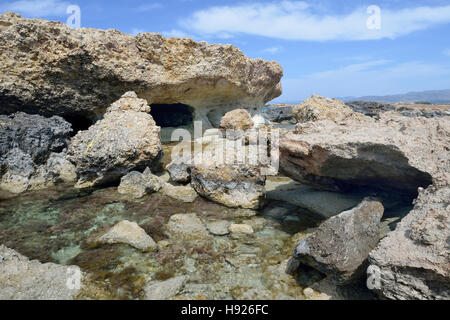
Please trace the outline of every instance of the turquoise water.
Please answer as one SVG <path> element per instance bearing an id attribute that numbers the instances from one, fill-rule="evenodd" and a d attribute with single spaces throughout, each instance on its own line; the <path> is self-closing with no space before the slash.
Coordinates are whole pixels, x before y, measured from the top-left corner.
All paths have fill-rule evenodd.
<path id="1" fill-rule="evenodd" d="M 84 287 L 78 298 L 83 299 L 142 299 L 144 283 L 154 280 L 164 280 L 181 275 L 187 275 L 189 279 L 185 289 L 177 299 L 303 299 L 302 288 L 290 277 L 284 274 L 283 263 L 289 258 L 298 239 L 315 228 L 320 221 L 297 208 L 274 202 L 267 204 L 264 210 L 258 211 L 231 209 L 200 198 L 190 205 L 158 194 L 152 194 L 138 200 L 131 199 L 118 193 L 115 187 L 97 190 L 82 191 L 62 186 L 46 190 L 32 192 L 0 201 L 0 242 L 30 258 L 45 262 L 80 266 L 90 277 L 90 284 Z M 233 223 L 250 222 L 256 226 L 256 233 L 246 236 L 214 236 L 207 240 L 181 241 L 169 238 L 166 233 L 166 226 L 171 215 L 182 213 L 196 213 L 205 223 L 217 220 L 227 220 Z M 158 251 L 145 253 L 126 245 L 105 245 L 92 248 L 88 240 L 111 227 L 116 223 L 125 219 L 136 222 L 156 241 L 164 244 Z M 244 217 L 257 214 L 257 217 Z"/>

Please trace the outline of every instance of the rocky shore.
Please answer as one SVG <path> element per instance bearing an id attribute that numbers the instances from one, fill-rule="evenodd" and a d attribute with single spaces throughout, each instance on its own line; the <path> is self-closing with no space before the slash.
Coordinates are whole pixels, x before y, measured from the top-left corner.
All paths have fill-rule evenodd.
<path id="1" fill-rule="evenodd" d="M 213 45 L 188 39 L 164 38 L 158 34 L 127 35 L 115 30 L 70 29 L 64 24 L 37 19 L 25 19 L 11 12 L 0 16 L 0 264 L 0 299 L 330 299 L 450 299 L 450 113 L 412 110 L 397 106 L 361 102 L 347 103 L 315 95 L 297 105 L 265 105 L 281 94 L 282 69 L 277 63 L 249 58 L 232 45 Z M 167 143 L 174 132 L 181 134 L 171 143 Z M 202 129 L 193 125 L 200 120 Z M 182 134 L 188 137 L 179 144 Z"/>

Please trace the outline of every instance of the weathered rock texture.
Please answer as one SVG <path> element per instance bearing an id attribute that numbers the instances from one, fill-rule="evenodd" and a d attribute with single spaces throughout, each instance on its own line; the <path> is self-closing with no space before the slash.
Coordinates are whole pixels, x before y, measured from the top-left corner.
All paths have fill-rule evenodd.
<path id="1" fill-rule="evenodd" d="M 148 251 L 153 250 L 157 248 L 157 244 L 155 242 L 137 223 L 124 220 L 113 227 L 104 234 L 97 238 L 94 242 L 97 244 L 111 244 L 124 243 L 141 250 Z"/>
<path id="2" fill-rule="evenodd" d="M 258 167 L 247 165 L 217 164 L 214 162 L 205 161 L 198 165 L 194 165 L 191 169 L 192 180 L 191 184 L 198 194 L 213 201 L 217 202 L 229 207 L 239 207 L 249 209 L 257 209 L 262 205 L 265 198 L 265 191 L 264 189 L 266 177 L 262 175 Z"/>
<path id="3" fill-rule="evenodd" d="M 81 289 L 76 287 L 76 281 L 72 283 L 69 278 L 77 275 L 74 274 L 78 271 L 81 276 L 80 280 L 83 280 L 83 275 L 78 267 L 74 266 L 63 266 L 50 263 L 43 264 L 35 260 L 31 261 L 15 251 L 0 245 L 0 300 L 73 300 Z M 68 284 L 74 284 L 74 286 L 68 286 Z"/>
<path id="4" fill-rule="evenodd" d="M 310 121 L 329 120 L 337 122 L 342 121 L 349 118 L 358 118 L 363 116 L 358 113 L 354 113 L 352 109 L 345 105 L 344 102 L 335 99 L 331 99 L 316 95 L 313 95 L 312 97 L 306 100 L 300 104 L 293 107 L 293 114 L 298 123 L 302 123 Z"/>
<path id="5" fill-rule="evenodd" d="M 444 119 L 407 118 L 387 113 L 378 122 L 370 118 L 358 119 L 350 119 L 340 124 L 330 121 L 309 122 L 297 125 L 296 129 L 281 141 L 280 149 L 280 165 L 283 172 L 294 179 L 330 190 L 344 190 L 350 187 L 372 187 L 416 196 L 418 187 L 426 187 L 435 182 L 448 180 L 450 172 L 440 169 L 447 166 L 449 161 L 448 153 L 449 147 L 450 121 Z"/>
<path id="6" fill-rule="evenodd" d="M 385 298 L 406 300 L 417 299 L 450 299 L 450 186 L 441 187 L 433 186 L 421 192 L 414 209 L 407 217 L 402 220 L 395 230 L 382 240 L 376 249 L 370 253 L 369 261 L 373 267 L 379 268 L 380 282 L 376 291 Z"/>
<path id="7" fill-rule="evenodd" d="M 196 118 L 207 119 L 208 112 L 225 111 L 238 107 L 257 108 L 282 94 L 280 82 L 283 71 L 279 64 L 258 59 L 250 59 L 232 45 L 211 45 L 205 42 L 196 42 L 190 39 L 164 38 L 160 34 L 147 33 L 134 36 L 114 30 L 79 29 L 73 30 L 59 22 L 52 22 L 39 19 L 25 19 L 14 13 L 6 13 L 0 16 L 0 63 L 2 70 L 0 77 L 0 113 L 11 113 L 18 110 L 49 115 L 62 115 L 68 117 L 87 117 L 94 119 L 123 94 L 128 91 L 136 91 L 140 97 L 148 100 L 149 104 L 171 104 L 182 103 L 195 108 Z"/>
<path id="8" fill-rule="evenodd" d="M 59 117 L 46 118 L 38 115 L 29 115 L 21 112 L 8 116 L 0 116 L 0 188 L 13 193 L 20 193 L 28 190 L 45 188 L 60 182 L 72 182 L 76 180 L 75 167 L 66 159 L 65 148 L 67 148 L 72 130 L 71 125 L 63 119 Z"/>
<path id="9" fill-rule="evenodd" d="M 327 220 L 319 227 L 315 233 L 299 242 L 294 252 L 293 258 L 290 262 L 290 268 L 289 272 L 292 273 L 300 263 L 310 266 L 331 277 L 332 279 L 342 283 L 352 280 L 364 274 L 366 265 L 365 263 L 369 254 L 376 246 L 380 237 L 380 230 L 379 225 L 384 212 L 383 206 L 380 202 L 370 199 L 365 199 L 360 205 L 353 209 L 342 213 Z"/>
<path id="10" fill-rule="evenodd" d="M 131 172 L 122 178 L 118 190 L 119 193 L 129 195 L 137 199 L 141 198 L 147 194 L 153 192 L 157 192 L 163 188 L 164 182 L 160 180 L 157 176 L 153 175 L 148 168 L 142 173 L 135 171 Z"/>
<path id="11" fill-rule="evenodd" d="M 345 104 L 355 111 L 374 118 L 379 119 L 384 112 L 394 111 L 408 117 L 424 117 L 429 118 L 450 116 L 450 105 L 431 105 L 407 103 L 385 103 L 381 102 L 359 101 L 352 101 Z"/>
<path id="12" fill-rule="evenodd" d="M 262 114 L 265 119 L 272 122 L 281 123 L 286 123 L 295 124 L 297 119 L 294 118 L 293 109 L 295 105 L 287 104 L 272 104 L 270 105 L 266 105 L 262 110 Z"/>
<path id="13" fill-rule="evenodd" d="M 224 130 L 244 130 L 242 131 L 248 130 L 252 128 L 254 124 L 250 115 L 247 110 L 241 109 L 236 109 L 225 114 L 221 119 L 220 128 Z"/>
<path id="14" fill-rule="evenodd" d="M 134 169 L 141 170 L 151 165 L 161 153 L 160 130 L 149 113 L 150 108 L 144 99 L 139 99 L 134 92 L 128 92 L 109 107 L 102 120 L 98 121 L 86 131 L 81 131 L 73 138 L 68 152 L 69 160 L 75 164 L 79 176 L 78 187 L 89 187 L 101 184 L 113 182 Z"/>

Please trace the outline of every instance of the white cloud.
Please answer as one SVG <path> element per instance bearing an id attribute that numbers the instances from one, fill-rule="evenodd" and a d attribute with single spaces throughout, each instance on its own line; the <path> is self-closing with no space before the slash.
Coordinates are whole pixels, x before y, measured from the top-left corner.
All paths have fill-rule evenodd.
<path id="1" fill-rule="evenodd" d="M 281 52 L 284 49 L 281 47 L 268 47 L 270 48 L 266 48 L 262 50 L 263 53 L 274 54 Z"/>
<path id="2" fill-rule="evenodd" d="M 266 3 L 260 2 L 230 6 L 218 6 L 196 11 L 189 17 L 180 22 L 185 29 L 205 35 L 212 35 L 222 33 L 238 34 L 242 33 L 247 34 L 289 40 L 307 40 L 316 41 L 339 40 L 367 40 L 387 38 L 396 38 L 420 30 L 426 29 L 439 24 L 450 23 L 450 5 L 430 7 L 425 6 L 398 10 L 381 9 L 381 30 L 371 30 L 367 28 L 367 22 L 369 18 L 366 7 L 361 7 L 345 15 L 318 14 L 318 10 L 301 1 L 283 1 Z"/>
<path id="3" fill-rule="evenodd" d="M 189 37 L 188 36 L 185 32 L 178 30 L 174 29 L 170 31 L 166 31 L 162 32 L 162 35 L 166 37 L 183 38 Z"/>
<path id="4" fill-rule="evenodd" d="M 55 0 L 22 0 L 18 1 L 7 2 L 0 5 L 0 12 L 4 12 L 6 10 L 14 12 L 21 14 L 25 16 L 34 17 L 41 17 L 62 16 L 67 15 L 66 11 L 70 3 L 65 1 Z"/>
<path id="5" fill-rule="evenodd" d="M 397 64 L 388 60 L 375 60 L 364 63 L 353 64 L 330 70 L 310 74 L 297 78 L 289 78 L 283 79 L 283 96 L 276 101 L 282 101 L 297 102 L 308 97 L 312 94 L 319 94 L 330 97 L 360 96 L 371 95 L 380 95 L 397 94 L 403 92 L 429 90 L 447 87 L 450 76 L 450 66 L 415 61 L 402 63 Z"/>

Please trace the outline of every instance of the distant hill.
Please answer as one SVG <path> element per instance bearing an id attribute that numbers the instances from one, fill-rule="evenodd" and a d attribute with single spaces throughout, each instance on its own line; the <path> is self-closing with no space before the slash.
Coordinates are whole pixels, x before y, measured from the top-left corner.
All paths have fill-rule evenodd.
<path id="1" fill-rule="evenodd" d="M 392 103 L 397 102 L 427 102 L 435 104 L 450 104 L 450 89 L 445 90 L 439 90 L 416 92 L 410 92 L 405 94 L 378 96 L 349 97 L 342 97 L 337 99 L 347 102 L 350 101 L 367 101 L 388 102 Z"/>

